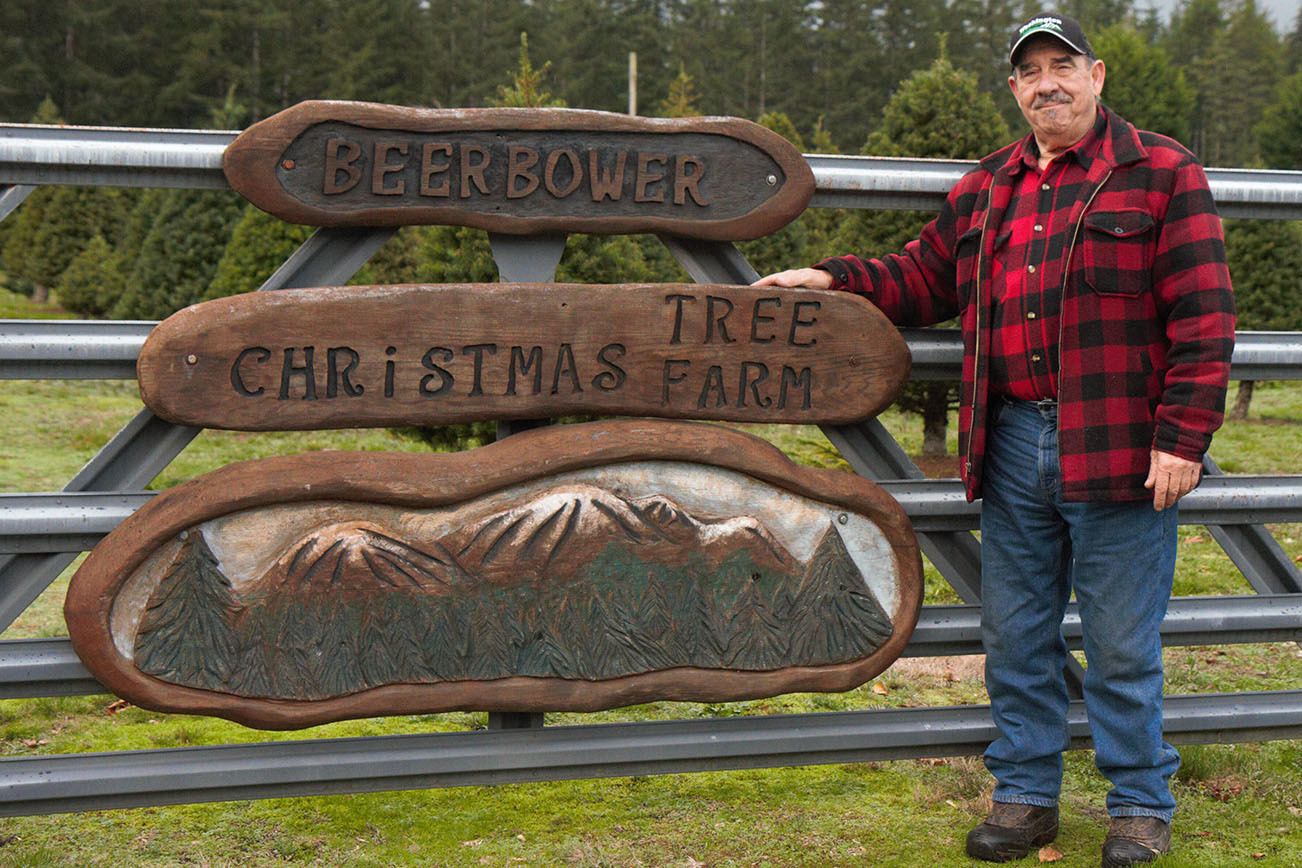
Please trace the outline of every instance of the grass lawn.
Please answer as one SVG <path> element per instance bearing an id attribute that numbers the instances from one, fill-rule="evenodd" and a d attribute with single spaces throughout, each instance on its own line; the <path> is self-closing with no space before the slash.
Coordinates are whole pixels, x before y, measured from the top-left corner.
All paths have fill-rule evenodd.
<path id="1" fill-rule="evenodd" d="M 0 865 L 200 864 L 523 865 L 964 865 L 962 837 L 984 815 L 991 783 L 977 757 L 928 760 L 227 803 L 0 820 Z M 1302 741 L 1187 747 L 1175 787 L 1180 805 L 1170 866 L 1302 865 Z M 0 701 L 0 752 L 8 756 L 482 728 L 485 714 L 445 714 L 343 722 L 296 733 L 264 733 L 216 719 L 109 709 L 111 696 Z M 140 406 L 133 382 L 9 381 L 0 398 L 7 436 L 0 454 L 0 492 L 57 490 Z M 802 694 L 734 704 L 659 703 L 592 715 L 548 714 L 548 725 L 985 702 L 977 659 L 902 660 L 871 684 L 845 694 Z M 1213 455 L 1228 472 L 1295 473 L 1302 464 L 1302 383 L 1259 385 L 1249 421 L 1229 424 L 1214 443 Z M 1300 688 L 1302 652 L 1293 644 L 1169 649 L 1166 653 L 1170 693 Z M 314 449 L 425 450 L 422 443 L 380 430 L 259 435 L 205 431 L 154 483 L 169 486 L 235 460 Z M 1096 865 L 1104 831 L 1106 782 L 1093 770 L 1091 752 L 1073 751 L 1067 758 L 1059 865 Z M 1249 593 L 1246 583 L 1203 527 L 1184 527 L 1176 586 L 1178 594 Z M 845 466 L 814 428 L 750 426 L 805 464 Z M 64 635 L 61 610 L 66 574 L 5 634 L 5 638 Z M 891 412 L 883 420 L 911 453 L 922 441 L 916 420 Z M 1278 525 L 1273 529 L 1292 558 L 1302 557 L 1302 525 Z M 949 603 L 958 599 L 929 568 L 928 601 Z M 31 316 L 30 301 L 0 297 L 0 316 Z"/>

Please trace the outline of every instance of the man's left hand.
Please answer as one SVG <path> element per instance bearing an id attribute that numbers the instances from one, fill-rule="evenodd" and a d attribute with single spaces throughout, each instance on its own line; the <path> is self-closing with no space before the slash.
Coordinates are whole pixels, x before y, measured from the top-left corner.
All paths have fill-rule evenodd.
<path id="1" fill-rule="evenodd" d="M 1156 511 L 1161 511 L 1173 505 L 1196 486 L 1201 476 L 1201 463 L 1184 459 L 1168 453 L 1153 450 L 1151 454 L 1150 471 L 1143 487 L 1153 490 L 1154 494 L 1153 504 Z"/>

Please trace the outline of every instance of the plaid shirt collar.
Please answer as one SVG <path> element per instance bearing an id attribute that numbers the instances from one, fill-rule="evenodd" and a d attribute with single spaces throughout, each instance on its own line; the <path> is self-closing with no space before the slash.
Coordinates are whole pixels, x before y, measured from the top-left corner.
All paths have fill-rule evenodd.
<path id="1" fill-rule="evenodd" d="M 1062 153 L 1058 159 L 1065 157 L 1072 158 L 1084 169 L 1088 172 L 1104 141 L 1108 127 L 1107 114 L 1100 109 L 1096 114 L 1096 121 L 1084 137 Z M 1040 151 L 1033 132 L 1019 142 L 1020 146 L 1008 168 L 1010 174 L 1016 176 L 1024 169 L 1039 170 Z"/>
<path id="2" fill-rule="evenodd" d="M 1096 161 L 1101 161 L 1110 168 L 1135 163 L 1148 157 L 1148 151 L 1141 142 L 1136 128 L 1118 117 L 1100 101 L 1098 115 L 1094 129 L 1076 147 L 1097 136 L 1094 152 L 1089 162 L 1081 162 L 1088 172 Z M 981 167 L 994 175 L 1010 178 L 1024 166 L 1023 158 L 1030 148 L 1038 156 L 1038 148 L 1035 144 L 1033 134 L 1029 133 L 1026 137 L 989 155 L 980 162 Z"/>

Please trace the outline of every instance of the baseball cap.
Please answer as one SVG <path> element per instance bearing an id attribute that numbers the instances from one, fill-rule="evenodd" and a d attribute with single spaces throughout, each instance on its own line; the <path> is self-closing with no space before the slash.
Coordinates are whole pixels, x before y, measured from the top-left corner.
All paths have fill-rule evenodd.
<path id="1" fill-rule="evenodd" d="M 1014 58 L 1019 48 L 1027 39 L 1040 33 L 1055 37 L 1079 54 L 1093 56 L 1093 50 L 1079 23 L 1071 17 L 1051 12 L 1040 14 L 1031 18 L 1022 24 L 1013 32 L 1010 42 L 1008 57 L 1010 64 L 1014 62 Z"/>

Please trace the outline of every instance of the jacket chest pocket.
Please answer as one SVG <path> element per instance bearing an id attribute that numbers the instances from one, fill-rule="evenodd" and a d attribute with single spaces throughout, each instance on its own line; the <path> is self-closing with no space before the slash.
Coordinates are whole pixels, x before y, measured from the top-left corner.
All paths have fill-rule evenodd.
<path id="1" fill-rule="evenodd" d="M 1086 282 L 1097 294 L 1138 297 L 1150 284 L 1154 253 L 1154 220 L 1147 211 L 1135 209 L 1090 213 L 1085 216 L 1082 244 L 1082 255 Z"/>

